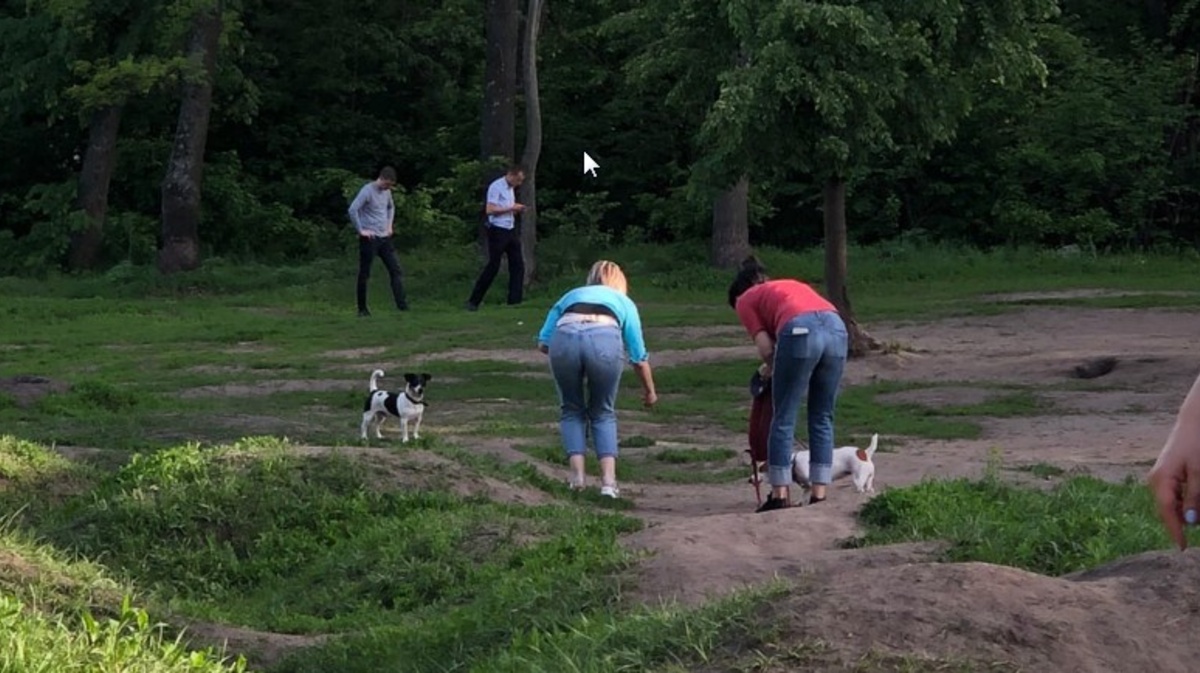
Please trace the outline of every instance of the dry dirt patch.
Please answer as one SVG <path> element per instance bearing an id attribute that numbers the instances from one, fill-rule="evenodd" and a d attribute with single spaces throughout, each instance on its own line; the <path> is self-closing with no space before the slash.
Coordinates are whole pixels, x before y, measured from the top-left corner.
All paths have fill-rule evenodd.
<path id="1" fill-rule="evenodd" d="M 70 384 L 40 376 L 30 375 L 19 375 L 10 377 L 0 378 L 0 395 L 6 395 L 13 399 L 18 407 L 27 408 L 31 406 L 43 397 L 52 394 L 59 394 L 69 392 L 71 388 Z"/>
<path id="2" fill-rule="evenodd" d="M 362 348 L 324 351 L 321 356 L 328 358 L 349 359 L 355 359 L 380 355 L 386 351 L 386 347 L 366 347 Z"/>
<path id="3" fill-rule="evenodd" d="M 338 379 L 278 379 L 260 381 L 253 383 L 235 383 L 200 386 L 179 391 L 178 396 L 182 398 L 213 397 L 251 397 L 284 392 L 322 392 L 348 390 L 353 383 Z"/>
<path id="4" fill-rule="evenodd" d="M 195 647 L 211 647 L 230 656 L 243 655 L 254 670 L 261 670 L 271 667 L 296 650 L 320 645 L 328 639 L 327 635 L 298 635 L 267 632 L 223 624 L 193 621 L 182 624 L 184 641 Z"/>

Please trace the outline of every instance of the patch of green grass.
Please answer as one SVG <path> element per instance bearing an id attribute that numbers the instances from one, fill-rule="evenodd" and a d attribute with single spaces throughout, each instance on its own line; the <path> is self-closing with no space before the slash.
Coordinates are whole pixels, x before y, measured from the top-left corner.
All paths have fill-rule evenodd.
<path id="1" fill-rule="evenodd" d="M 666 449 L 651 454 L 651 460 L 672 464 L 679 464 L 724 462 L 736 457 L 738 453 L 731 449 L 721 447 L 706 449 Z"/>
<path id="2" fill-rule="evenodd" d="M 580 574 L 594 573 L 598 582 L 587 592 L 601 591 L 599 577 L 625 563 L 614 538 L 620 532 L 636 529 L 636 522 L 606 514 L 574 511 L 559 506 L 525 507 L 457 497 L 447 488 L 451 479 L 472 479 L 468 473 L 450 474 L 443 468 L 428 465 L 420 475 L 421 463 L 401 463 L 407 477 L 425 485 L 419 491 L 388 483 L 388 471 L 335 454 L 299 456 L 277 440 L 257 439 L 220 447 L 183 446 L 135 457 L 92 490 L 25 521 L 48 539 L 75 553 L 101 558 L 134 580 L 157 591 L 186 612 L 263 629 L 294 632 L 348 629 L 389 622 L 418 611 L 485 600 L 494 586 L 515 582 L 536 566 L 550 584 L 575 581 Z M 561 557 L 563 548 L 578 547 L 574 562 Z M 557 557 L 557 566 L 542 566 Z"/>
<path id="3" fill-rule="evenodd" d="M 652 438 L 640 435 L 634 435 L 623 438 L 619 441 L 619 446 L 623 448 L 644 448 L 656 445 L 656 441 Z"/>
<path id="4" fill-rule="evenodd" d="M 889 489 L 866 503 L 859 515 L 868 532 L 851 543 L 857 546 L 921 540 L 942 540 L 949 543 L 946 560 L 991 562 L 1054 576 L 1094 567 L 1121 557 L 1171 546 L 1156 517 L 1148 490 L 1134 479 L 1117 485 L 1087 476 L 1070 477 L 1048 491 L 1004 483 L 991 472 L 983 478 L 925 482 L 909 487 Z"/>
<path id="5" fill-rule="evenodd" d="M 672 606 L 580 614 L 551 597 L 529 596 L 523 602 L 542 609 L 521 611 L 522 624 L 483 634 L 483 638 L 450 648 L 445 635 L 465 618 L 454 610 L 430 617 L 421 629 L 409 627 L 382 627 L 340 638 L 325 646 L 298 653 L 281 664 L 273 673 L 314 673 L 337 670 L 341 673 L 364 673 L 385 670 L 397 673 L 455 670 L 524 673 L 615 673 L 619 671 L 693 671 L 731 643 L 743 647 L 761 645 L 772 633 L 757 615 L 764 604 L 779 597 L 785 589 L 778 583 L 742 592 L 695 609 Z"/>
<path id="6" fill-rule="evenodd" d="M 1030 390 L 1021 390 L 1007 394 L 994 396 L 980 403 L 965 405 L 950 405 L 932 409 L 931 413 L 936 416 L 952 417 L 957 416 L 1003 418 L 1048 415 L 1062 415 L 1062 411 L 1050 401 L 1038 396 Z"/>
<path id="7" fill-rule="evenodd" d="M 48 545 L 36 543 L 14 528 L 10 518 L 0 529 L 0 627 L 5 635 L 0 640 L 0 671 L 138 671 L 146 673 L 240 673 L 246 670 L 243 659 L 230 660 L 211 650 L 190 650 L 169 637 L 166 631 L 140 604 L 143 597 L 131 586 L 116 580 L 97 564 L 71 559 Z M 7 453 L 14 445 L 6 438 L 0 453 Z"/>

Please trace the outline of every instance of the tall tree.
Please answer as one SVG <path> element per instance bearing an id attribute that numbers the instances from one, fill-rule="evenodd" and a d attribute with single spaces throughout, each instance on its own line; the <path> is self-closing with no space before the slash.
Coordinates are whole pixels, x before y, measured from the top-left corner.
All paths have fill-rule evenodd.
<path id="1" fill-rule="evenodd" d="M 826 289 L 851 330 L 851 354 L 862 355 L 874 342 L 858 324 L 849 301 L 845 211 L 846 192 L 853 179 L 883 155 L 898 151 L 927 154 L 933 146 L 953 139 L 957 123 L 969 113 L 974 97 L 990 86 L 1012 85 L 1029 76 L 1044 76 L 1046 70 L 1034 51 L 1036 26 L 1055 12 L 1055 0 L 964 0 L 954 3 L 865 0 L 851 4 L 818 1 L 722 0 L 719 12 L 754 58 L 746 66 L 729 68 L 721 77 L 721 91 L 700 132 L 717 169 L 732 178 L 763 165 L 810 174 L 823 186 L 826 242 Z"/>
<path id="2" fill-rule="evenodd" d="M 519 23 L 518 0 L 487 0 L 485 33 L 486 47 L 480 154 L 484 166 L 491 167 L 499 157 L 506 162 L 513 161 L 515 149 L 516 76 L 518 67 Z M 485 205 L 482 196 L 487 184 L 498 177 L 502 171 L 491 169 L 485 174 L 480 199 L 480 223 L 478 243 L 481 256 L 486 259 Z"/>
<path id="3" fill-rule="evenodd" d="M 522 186 L 523 202 L 527 208 L 522 214 L 521 244 L 525 263 L 525 282 L 527 286 L 536 273 L 537 211 L 536 171 L 542 148 L 542 121 L 537 63 L 538 51 L 538 40 L 543 16 L 547 4 L 546 0 L 528 0 L 523 47 L 523 73 L 522 84 L 524 92 L 526 127 L 525 145 L 521 161 L 526 171 L 526 179 Z"/>
<path id="4" fill-rule="evenodd" d="M 207 141 L 219 47 L 223 24 L 224 0 L 216 0 L 197 10 L 192 19 L 187 43 L 186 54 L 191 66 L 184 79 L 174 139 L 161 189 L 162 196 L 161 247 L 158 254 L 157 265 L 160 272 L 166 274 L 195 269 L 200 265 L 199 225 L 201 214 L 201 196 L 205 149 Z"/>

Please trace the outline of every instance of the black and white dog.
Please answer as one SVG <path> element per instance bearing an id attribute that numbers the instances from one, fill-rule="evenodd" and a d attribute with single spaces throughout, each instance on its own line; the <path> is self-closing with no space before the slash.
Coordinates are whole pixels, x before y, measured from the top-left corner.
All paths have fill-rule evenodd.
<path id="1" fill-rule="evenodd" d="M 419 374 L 409 373 L 403 374 L 407 385 L 401 394 L 378 389 L 377 380 L 384 375 L 383 370 L 377 369 L 372 372 L 369 385 L 370 392 L 365 401 L 361 427 L 361 438 L 366 441 L 371 423 L 375 422 L 375 438 L 383 439 L 379 428 L 389 415 L 400 419 L 402 431 L 402 442 L 409 442 L 408 426 L 410 421 L 414 421 L 413 437 L 419 440 L 419 430 L 426 404 L 424 397 L 426 384 L 433 377 L 426 373 Z"/>

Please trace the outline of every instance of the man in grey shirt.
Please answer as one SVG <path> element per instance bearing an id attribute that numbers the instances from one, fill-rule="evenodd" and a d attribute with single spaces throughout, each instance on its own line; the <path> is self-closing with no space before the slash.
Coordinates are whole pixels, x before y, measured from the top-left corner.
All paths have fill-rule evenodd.
<path id="1" fill-rule="evenodd" d="M 391 191 L 396 182 L 396 172 L 391 166 L 385 166 L 380 172 L 377 179 L 364 185 L 351 203 L 348 211 L 359 238 L 359 269 L 357 281 L 358 316 L 363 317 L 371 316 L 367 306 L 367 288 L 372 265 L 376 256 L 380 257 L 389 274 L 393 296 L 398 310 L 404 311 L 408 309 L 403 284 L 403 275 L 393 245 L 394 204 Z"/>

